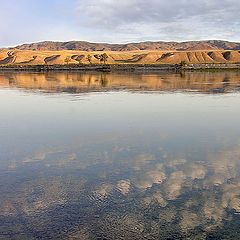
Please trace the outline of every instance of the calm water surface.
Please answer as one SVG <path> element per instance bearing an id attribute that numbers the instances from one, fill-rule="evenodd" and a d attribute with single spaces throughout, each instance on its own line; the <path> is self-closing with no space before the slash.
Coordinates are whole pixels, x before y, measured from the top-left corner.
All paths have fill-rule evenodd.
<path id="1" fill-rule="evenodd" d="M 52 73 L 43 74 L 19 73 L 0 73 L 0 239 L 143 239 L 239 239 L 240 227 L 240 72 L 219 72 L 217 73 L 152 74 Z"/>

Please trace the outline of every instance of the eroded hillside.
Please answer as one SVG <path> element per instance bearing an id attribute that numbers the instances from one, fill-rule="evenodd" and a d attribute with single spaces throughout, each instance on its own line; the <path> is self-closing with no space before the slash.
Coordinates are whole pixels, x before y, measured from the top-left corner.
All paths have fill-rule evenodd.
<path id="1" fill-rule="evenodd" d="M 63 64 L 86 64 L 95 63 L 93 64 L 101 63 L 96 56 L 101 54 L 106 53 L 107 55 L 106 63 L 111 64 L 173 64 L 178 64 L 183 61 L 187 63 L 195 64 L 204 63 L 240 63 L 240 50 L 227 50 L 183 51 L 124 51 L 126 52 L 118 51 L 105 51 L 107 52 L 99 51 L 90 52 L 82 51 L 75 51 L 71 50 L 61 51 L 44 51 L 22 50 L 0 50 L 0 65 L 33 65 L 44 64 L 48 65 Z"/>

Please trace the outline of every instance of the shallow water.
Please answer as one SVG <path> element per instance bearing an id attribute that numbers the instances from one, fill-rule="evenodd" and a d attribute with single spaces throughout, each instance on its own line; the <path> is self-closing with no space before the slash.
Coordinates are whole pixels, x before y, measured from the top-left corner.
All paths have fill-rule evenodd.
<path id="1" fill-rule="evenodd" d="M 158 73 L 149 74 L 55 73 L 40 74 L 20 73 L 0 73 L 0 239 L 238 239 L 240 232 L 240 118 L 240 72 L 218 72 L 216 73 L 188 73 L 184 74 Z"/>

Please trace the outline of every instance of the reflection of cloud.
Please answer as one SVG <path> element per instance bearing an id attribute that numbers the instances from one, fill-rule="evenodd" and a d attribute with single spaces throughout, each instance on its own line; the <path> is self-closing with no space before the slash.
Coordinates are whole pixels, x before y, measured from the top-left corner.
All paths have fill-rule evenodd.
<path id="1" fill-rule="evenodd" d="M 43 150 L 39 150 L 32 154 L 34 155 L 27 157 L 23 160 L 23 163 L 35 162 L 40 161 L 46 160 L 47 156 L 51 154 L 63 153 L 62 152 L 62 150 L 58 149 L 41 149 Z"/>
<path id="2" fill-rule="evenodd" d="M 127 195 L 128 194 L 130 190 L 131 184 L 129 180 L 121 180 L 117 182 L 117 188 L 123 195 Z"/>
<path id="3" fill-rule="evenodd" d="M 221 222 L 223 218 L 223 216 L 225 212 L 224 208 L 222 207 L 220 203 L 215 197 L 216 196 L 207 195 L 206 198 L 206 202 L 204 204 L 203 208 L 203 212 L 205 217 L 210 220 L 214 220 L 216 222 Z"/>
<path id="4" fill-rule="evenodd" d="M 240 213 L 240 201 L 239 196 L 236 196 L 232 198 L 230 202 L 229 207 L 230 209 L 234 209 L 236 212 Z"/>
<path id="5" fill-rule="evenodd" d="M 155 169 L 157 170 L 151 170 L 141 174 L 137 179 L 135 182 L 135 186 L 139 188 L 140 189 L 144 190 L 148 188 L 151 188 L 154 183 L 157 184 L 161 184 L 164 180 L 166 177 L 165 178 L 165 173 L 161 170 Z"/>
<path id="6" fill-rule="evenodd" d="M 189 211 L 187 210 L 183 210 L 181 213 L 181 219 L 180 226 L 182 230 L 187 232 L 188 231 L 193 229 L 201 224 L 201 220 L 197 214 Z"/>
<path id="7" fill-rule="evenodd" d="M 160 221 L 164 222 L 168 222 L 169 223 L 175 220 L 176 216 L 177 216 L 177 212 L 175 207 L 171 206 L 172 207 L 168 206 L 166 207 L 162 209 L 161 208 L 161 213 L 159 217 L 160 217 Z"/>
<path id="8" fill-rule="evenodd" d="M 97 199 L 102 200 L 108 197 L 110 193 L 113 189 L 113 186 L 112 185 L 107 183 L 104 183 L 96 187 L 93 193 L 94 197 Z"/>
<path id="9" fill-rule="evenodd" d="M 97 231 L 103 232 L 107 236 L 106 239 L 142 239 L 143 233 L 145 229 L 144 219 L 141 213 L 134 213 L 130 212 L 126 212 L 124 215 L 115 213 L 108 213 L 104 218 L 102 221 L 98 221 Z"/>
<path id="10" fill-rule="evenodd" d="M 25 189 L 24 190 L 25 199 L 22 206 L 24 211 L 27 215 L 31 215 L 36 213 L 45 209 L 47 209 L 53 206 L 64 204 L 67 200 L 66 201 L 65 189 L 62 181 L 61 178 L 55 178 L 51 180 L 43 180 L 37 183 L 37 186 L 33 186 L 29 188 L 29 186 Z"/>
<path id="11" fill-rule="evenodd" d="M 0 207 L 0 216 L 11 216 L 16 215 L 17 212 L 16 209 L 12 203 L 13 202 L 11 202 L 7 200 L 3 200 L 2 202 L 1 200 Z"/>
<path id="12" fill-rule="evenodd" d="M 178 166 L 181 165 L 185 164 L 187 162 L 186 159 L 175 159 L 167 162 L 167 166 L 173 168 Z"/>
<path id="13" fill-rule="evenodd" d="M 208 167 L 209 171 L 212 171 L 211 176 L 205 180 L 205 185 L 207 186 L 216 185 L 220 185 L 222 184 L 228 179 L 234 178 L 239 175 L 240 159 L 240 146 L 238 146 L 234 149 L 228 150 L 226 150 L 219 154 L 211 155 L 209 157 L 208 162 L 209 166 Z"/>
<path id="14" fill-rule="evenodd" d="M 17 161 L 14 160 L 10 161 L 10 162 L 8 166 L 8 169 L 11 170 L 16 170 L 17 168 Z"/>
<path id="15" fill-rule="evenodd" d="M 69 165 L 69 162 L 76 160 L 77 156 L 77 154 L 73 152 L 68 152 L 65 150 L 59 150 L 52 149 L 50 150 L 44 150 L 38 151 L 31 156 L 30 157 L 26 157 L 23 161 L 23 163 L 27 164 L 28 163 L 32 163 L 42 161 L 46 161 L 46 162 L 45 166 L 49 167 L 52 166 L 56 166 L 60 167 L 62 166 Z"/>
<path id="16" fill-rule="evenodd" d="M 187 175 L 187 176 L 191 177 L 192 180 L 199 179 L 204 179 L 207 171 L 205 167 L 203 165 L 197 164 L 191 164 L 191 165 L 186 168 L 189 168 L 185 171 Z"/>
<path id="17" fill-rule="evenodd" d="M 73 231 L 74 232 L 68 234 L 67 240 L 78 240 L 76 239 L 85 240 L 89 240 L 94 239 L 91 236 L 91 235 L 88 230 L 84 229 L 83 229 L 82 225 L 81 228 L 79 227 Z"/>
<path id="18" fill-rule="evenodd" d="M 226 208 L 234 209 L 236 212 L 240 212 L 240 183 L 235 183 L 237 184 L 226 184 L 223 186 L 223 190 L 222 203 L 223 207 Z"/>
<path id="19" fill-rule="evenodd" d="M 166 207 L 167 206 L 167 202 L 164 198 L 161 192 L 159 191 L 155 191 L 154 193 L 148 196 L 144 197 L 142 202 L 144 206 L 148 207 L 151 203 L 156 203 L 160 206 L 162 207 Z"/>
<path id="20" fill-rule="evenodd" d="M 151 154 L 141 154 L 136 156 L 135 156 L 133 160 L 133 166 L 134 170 L 141 170 L 145 165 L 150 164 L 148 163 L 155 160 L 155 156 Z"/>
<path id="21" fill-rule="evenodd" d="M 186 178 L 185 174 L 181 171 L 176 171 L 178 172 L 173 172 L 166 181 L 165 188 L 166 195 L 167 199 L 172 200 L 177 198 L 181 193 L 181 189 L 185 179 L 187 179 Z"/>
<path id="22" fill-rule="evenodd" d="M 26 163 L 40 161 L 44 160 L 46 157 L 46 155 L 50 152 L 46 152 L 48 153 L 41 151 L 43 152 L 36 152 L 32 157 L 28 158 L 27 158 L 22 162 Z"/>
<path id="23" fill-rule="evenodd" d="M 239 182 L 240 152 L 240 147 L 225 150 L 220 153 L 213 153 L 203 162 L 199 162 L 181 158 L 182 154 L 161 159 L 157 157 L 162 156 L 163 150 L 155 155 L 147 153 L 133 155 L 130 148 L 123 147 L 119 148 L 112 144 L 113 151 L 108 148 L 103 151 L 95 150 L 95 144 L 85 145 L 81 148 L 77 146 L 66 148 L 62 151 L 37 152 L 31 159 L 41 159 L 55 166 L 69 167 L 69 178 L 56 177 L 32 180 L 19 188 L 15 197 L 19 203 L 13 203 L 9 200 L 2 203 L 0 209 L 4 216 L 15 216 L 17 205 L 22 211 L 24 215 L 31 216 L 48 211 L 59 205 L 70 205 L 77 202 L 81 206 L 90 196 L 93 212 L 98 211 L 100 206 L 104 206 L 112 203 L 121 202 L 122 209 L 116 209 L 114 205 L 104 217 L 111 219 L 113 210 L 116 214 L 114 218 L 116 226 L 121 226 L 116 231 L 123 232 L 127 229 L 132 229 L 133 225 L 139 226 L 140 232 L 147 227 L 143 224 L 145 220 L 135 212 L 155 214 L 160 224 L 174 224 L 184 233 L 199 227 L 208 232 L 222 226 L 224 219 L 229 219 L 229 209 L 240 213 L 240 186 Z M 91 237 L 88 231 L 81 231 L 76 229 L 75 233 L 69 236 L 82 236 Z M 87 177 L 90 169 L 98 174 L 93 178 Z M 70 162 L 75 159 L 82 159 L 87 155 L 86 162 L 76 161 Z M 78 173 L 76 178 L 72 179 L 72 168 Z M 126 151 L 131 157 L 120 160 Z M 92 190 L 90 194 L 86 194 L 88 187 Z M 99 164 L 107 168 L 98 169 Z M 79 166 L 89 166 L 79 170 Z M 69 165 L 63 165 L 67 160 Z M 100 215 L 99 221 L 103 221 Z M 151 223 L 155 221 L 147 219 Z M 122 217 L 121 213 L 126 215 Z M 93 167 L 97 166 L 97 170 Z"/>

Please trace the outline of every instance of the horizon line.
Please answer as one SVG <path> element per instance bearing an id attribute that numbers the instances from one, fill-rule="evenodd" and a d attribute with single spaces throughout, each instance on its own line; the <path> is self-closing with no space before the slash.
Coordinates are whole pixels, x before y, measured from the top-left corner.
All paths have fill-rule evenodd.
<path id="1" fill-rule="evenodd" d="M 179 43 L 196 42 L 200 42 L 217 41 L 221 41 L 235 43 L 240 43 L 240 41 L 233 41 L 225 39 L 213 39 L 195 40 L 184 40 L 180 41 L 174 40 L 142 40 L 136 41 L 118 42 L 119 43 L 103 41 L 96 42 L 98 41 L 84 40 L 78 40 L 75 39 L 71 40 L 43 40 L 27 42 L 24 42 L 10 46 L 0 47 L 0 49 L 8 48 L 12 48 L 26 44 L 42 43 L 47 42 L 61 43 L 74 42 L 83 42 L 96 44 L 100 44 L 119 45 L 133 44 L 140 43 L 148 43 L 146 42 L 154 43 L 158 42 L 169 43 Z"/>

